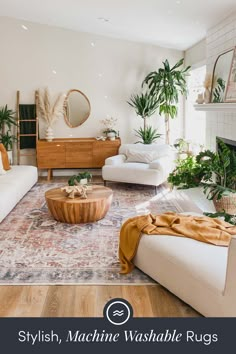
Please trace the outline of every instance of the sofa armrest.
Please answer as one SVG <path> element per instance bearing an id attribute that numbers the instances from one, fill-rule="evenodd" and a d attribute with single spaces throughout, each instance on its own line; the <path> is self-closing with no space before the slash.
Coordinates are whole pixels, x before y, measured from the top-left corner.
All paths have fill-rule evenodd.
<path id="1" fill-rule="evenodd" d="M 110 157 L 105 160 L 105 165 L 118 165 L 124 163 L 126 159 L 126 156 L 122 154 L 118 154 L 120 155 L 117 155 Z"/>

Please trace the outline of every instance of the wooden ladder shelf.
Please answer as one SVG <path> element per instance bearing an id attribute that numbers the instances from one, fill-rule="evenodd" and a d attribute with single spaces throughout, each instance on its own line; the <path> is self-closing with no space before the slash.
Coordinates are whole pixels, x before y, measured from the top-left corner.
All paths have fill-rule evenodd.
<path id="1" fill-rule="evenodd" d="M 17 91 L 17 111 L 16 109 L 17 115 L 17 164 L 20 165 L 20 161 L 22 156 L 35 156 L 36 159 L 37 157 L 36 150 L 37 146 L 38 134 L 38 91 L 35 91 L 35 103 L 34 101 L 35 109 L 35 117 L 29 117 L 29 119 L 25 119 L 25 117 L 22 118 L 20 112 L 20 105 L 22 105 L 20 102 L 20 91 Z M 35 137 L 35 147 L 31 148 L 32 147 L 26 148 L 21 146 L 21 137 Z M 31 123 L 35 122 L 35 131 L 32 133 L 30 130 L 30 126 L 28 126 L 28 128 L 26 123 Z M 32 150 L 29 152 L 23 152 L 23 150 L 27 150 L 28 149 Z M 25 122 L 24 129 L 22 129 L 23 127 L 21 123 L 22 123 Z"/>

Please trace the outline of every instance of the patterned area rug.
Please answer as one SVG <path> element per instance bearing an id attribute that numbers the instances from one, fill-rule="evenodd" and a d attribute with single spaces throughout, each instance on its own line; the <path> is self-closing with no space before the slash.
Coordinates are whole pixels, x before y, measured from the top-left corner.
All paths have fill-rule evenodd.
<path id="1" fill-rule="evenodd" d="M 181 212 L 181 208 L 165 187 L 160 187 L 156 196 L 153 187 L 147 186 L 120 184 L 113 183 L 108 186 L 114 190 L 113 203 L 105 218 L 95 223 L 81 224 L 66 224 L 55 221 L 49 214 L 44 196 L 46 190 L 66 185 L 61 183 L 48 184 L 38 183 L 28 193 L 0 225 L 0 284 L 47 284 L 149 284 L 154 282 L 149 277 L 137 269 L 127 275 L 120 275 L 118 257 L 119 230 L 123 221 L 130 217 L 150 212 L 154 214 L 168 211 Z"/>

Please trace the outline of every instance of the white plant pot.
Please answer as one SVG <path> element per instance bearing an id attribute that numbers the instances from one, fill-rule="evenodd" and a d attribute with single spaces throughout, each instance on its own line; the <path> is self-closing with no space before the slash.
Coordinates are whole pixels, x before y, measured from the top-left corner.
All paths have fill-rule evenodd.
<path id="1" fill-rule="evenodd" d="M 109 140 L 115 140 L 116 135 L 115 134 L 114 132 L 110 132 L 108 133 L 107 134 L 107 138 L 108 136 Z"/>
<path id="2" fill-rule="evenodd" d="M 85 179 L 81 179 L 80 182 L 81 185 L 85 185 L 89 183 L 88 182 L 87 178 L 83 178 Z"/>
<path id="3" fill-rule="evenodd" d="M 54 139 L 53 133 L 53 129 L 49 126 L 50 127 L 47 127 L 46 131 L 46 135 L 45 136 L 46 140 L 50 142 L 51 141 Z"/>

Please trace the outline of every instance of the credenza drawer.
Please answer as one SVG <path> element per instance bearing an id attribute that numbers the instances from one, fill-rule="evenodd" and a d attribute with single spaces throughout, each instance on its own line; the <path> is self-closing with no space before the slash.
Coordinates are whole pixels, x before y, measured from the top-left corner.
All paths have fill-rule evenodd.
<path id="1" fill-rule="evenodd" d="M 37 151 L 37 155 L 38 167 L 41 168 L 65 168 L 65 144 L 63 143 L 51 142 L 43 142 L 38 144 Z"/>
<path id="2" fill-rule="evenodd" d="M 93 167 L 93 144 L 85 142 L 81 143 L 74 142 L 76 143 L 66 143 L 66 167 L 71 168 L 79 166 L 84 167 Z"/>

